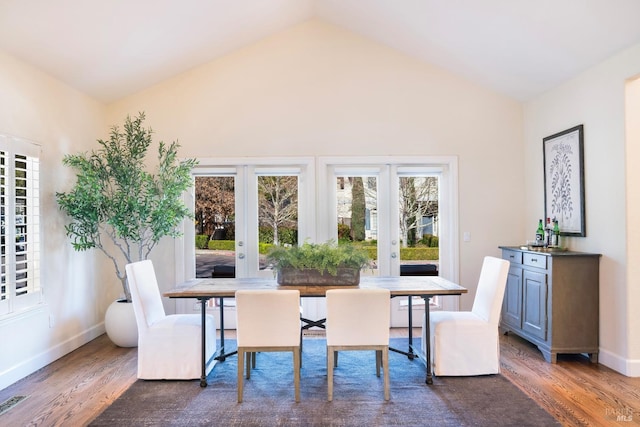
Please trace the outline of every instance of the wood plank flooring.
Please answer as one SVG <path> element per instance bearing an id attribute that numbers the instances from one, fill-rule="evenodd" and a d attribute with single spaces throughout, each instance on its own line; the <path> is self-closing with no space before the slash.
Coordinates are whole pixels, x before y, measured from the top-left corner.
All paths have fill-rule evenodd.
<path id="1" fill-rule="evenodd" d="M 578 355 L 559 355 L 557 364 L 546 363 L 536 347 L 514 335 L 501 336 L 501 372 L 522 390 L 550 413 L 564 425 L 571 426 L 585 426 L 640 425 L 640 378 L 632 378 L 626 377 L 602 365 L 590 363 L 586 356 Z"/>
<path id="2" fill-rule="evenodd" d="M 137 349 L 127 349 L 116 347 L 103 335 L 59 360 L 18 382 L 0 391 L 0 404 L 14 396 L 29 396 L 0 416 L 0 426 L 82 426 L 87 424 L 107 407 L 136 380 Z M 553 365 L 546 363 L 537 348 L 513 334 L 501 337 L 501 357 L 502 373 L 566 426 L 623 426 L 640 425 L 640 378 L 625 377 L 601 365 L 591 365 L 586 357 L 562 355 L 558 357 L 558 363 Z M 407 336 L 407 329 L 392 329 L 392 337 Z M 420 334 L 420 329 L 415 329 L 416 337 Z"/>

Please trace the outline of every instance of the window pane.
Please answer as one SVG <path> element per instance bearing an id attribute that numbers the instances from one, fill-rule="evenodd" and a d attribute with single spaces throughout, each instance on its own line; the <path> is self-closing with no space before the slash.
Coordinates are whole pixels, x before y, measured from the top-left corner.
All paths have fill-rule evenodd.
<path id="1" fill-rule="evenodd" d="M 336 182 L 337 221 L 338 227 L 337 233 L 339 241 L 346 241 L 357 242 L 365 246 L 376 246 L 378 237 L 378 208 L 377 204 L 378 194 L 378 176 L 338 176 Z M 374 269 L 373 274 L 377 274 L 375 259 L 372 265 Z"/>
<path id="2" fill-rule="evenodd" d="M 258 199 L 258 209 L 259 243 L 279 245 L 285 244 L 292 245 L 298 244 L 298 176 L 284 176 L 262 175 L 257 177 Z"/>
<path id="3" fill-rule="evenodd" d="M 438 237 L 438 177 L 411 176 L 402 176 L 399 181 L 399 202 L 400 234 L 403 248 L 438 248 Z M 414 258 L 406 256 L 403 258 Z"/>
<path id="4" fill-rule="evenodd" d="M 196 277 L 209 278 L 214 277 L 214 270 L 219 277 L 221 275 L 235 277 L 235 178 L 231 176 L 200 176 L 195 178 L 195 187 L 196 199 L 195 203 L 196 235 Z"/>
<path id="5" fill-rule="evenodd" d="M 344 176 L 342 177 L 337 177 L 337 205 L 338 227 L 338 236 L 339 240 L 362 241 L 375 241 L 377 237 L 378 226 L 377 221 L 377 177 L 373 176 L 364 177 L 360 176 Z"/>

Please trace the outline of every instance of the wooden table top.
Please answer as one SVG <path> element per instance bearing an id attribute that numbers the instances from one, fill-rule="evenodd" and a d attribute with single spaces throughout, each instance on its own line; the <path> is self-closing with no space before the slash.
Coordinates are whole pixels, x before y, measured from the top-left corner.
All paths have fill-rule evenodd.
<path id="1" fill-rule="evenodd" d="M 360 284 L 356 286 L 314 286 L 310 285 L 302 286 L 287 285 L 283 286 L 278 285 L 275 279 L 255 278 L 242 278 L 214 279 L 206 278 L 190 280 L 162 294 L 166 297 L 175 298 L 201 298 L 234 297 L 237 290 L 244 289 L 298 289 L 302 297 L 324 297 L 328 289 L 367 288 L 378 288 L 389 289 L 392 296 L 417 296 L 458 295 L 467 293 L 467 289 L 439 276 L 395 276 L 391 277 L 365 276 L 360 278 Z"/>

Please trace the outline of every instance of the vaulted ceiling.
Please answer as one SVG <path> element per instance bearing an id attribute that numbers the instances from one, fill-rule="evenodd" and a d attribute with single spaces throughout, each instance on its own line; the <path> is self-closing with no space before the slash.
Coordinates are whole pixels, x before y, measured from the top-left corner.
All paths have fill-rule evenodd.
<path id="1" fill-rule="evenodd" d="M 321 19 L 438 66 L 518 100 L 531 99 L 625 48 L 640 42 L 640 0 L 248 0 L 0 0 L 0 50 L 38 67 L 55 77 L 104 102 L 116 100 L 272 34 L 313 18 Z"/>

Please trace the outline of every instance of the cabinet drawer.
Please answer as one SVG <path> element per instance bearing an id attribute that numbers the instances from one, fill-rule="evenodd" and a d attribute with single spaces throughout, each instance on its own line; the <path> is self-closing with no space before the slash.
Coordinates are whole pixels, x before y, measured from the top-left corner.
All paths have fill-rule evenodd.
<path id="1" fill-rule="evenodd" d="M 503 250 L 503 259 L 507 260 L 513 263 L 522 264 L 522 252 L 511 250 Z"/>
<path id="2" fill-rule="evenodd" d="M 543 255 L 528 253 L 524 253 L 523 260 L 523 264 L 529 266 L 545 269 L 547 268 L 547 256 Z"/>

